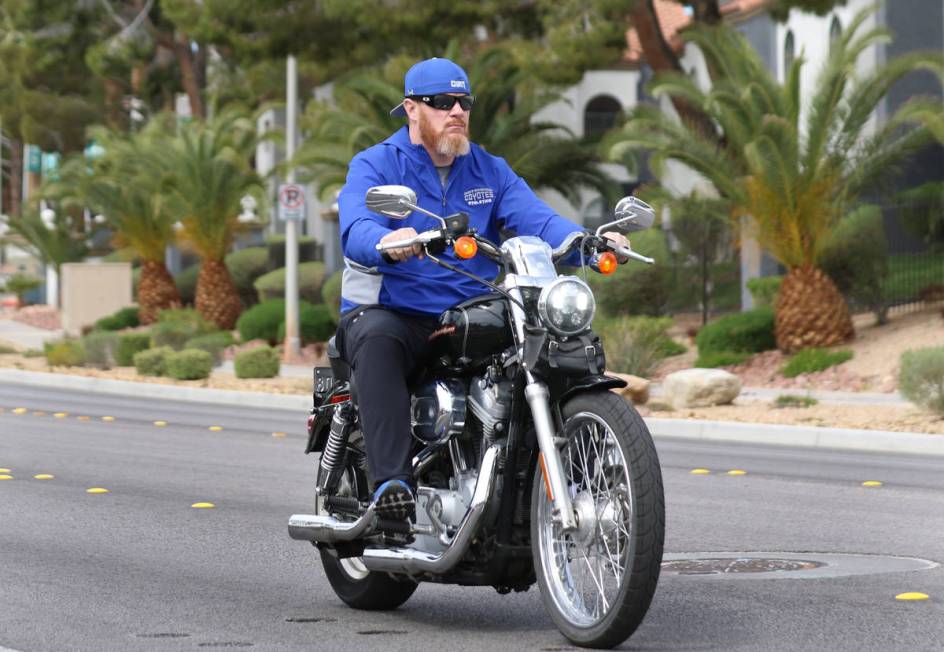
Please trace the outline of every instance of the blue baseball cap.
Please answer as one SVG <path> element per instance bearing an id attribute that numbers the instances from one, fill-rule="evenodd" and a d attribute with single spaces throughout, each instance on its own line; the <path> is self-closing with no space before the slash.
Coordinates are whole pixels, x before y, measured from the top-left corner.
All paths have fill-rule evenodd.
<path id="1" fill-rule="evenodd" d="M 443 93 L 458 93 L 471 94 L 471 89 L 467 74 L 460 66 L 450 60 L 443 58 L 432 58 L 414 64 L 407 72 L 404 79 L 404 97 L 423 95 L 433 95 Z M 406 112 L 402 102 L 389 113 L 394 116 L 405 116 Z"/>

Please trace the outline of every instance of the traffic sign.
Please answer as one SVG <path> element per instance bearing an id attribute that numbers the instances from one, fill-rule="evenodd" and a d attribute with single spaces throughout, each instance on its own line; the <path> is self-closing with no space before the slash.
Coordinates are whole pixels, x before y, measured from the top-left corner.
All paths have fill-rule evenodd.
<path id="1" fill-rule="evenodd" d="M 298 184 L 280 184 L 278 192 L 278 216 L 281 221 L 303 221 L 306 216 L 306 202 L 304 188 Z"/>

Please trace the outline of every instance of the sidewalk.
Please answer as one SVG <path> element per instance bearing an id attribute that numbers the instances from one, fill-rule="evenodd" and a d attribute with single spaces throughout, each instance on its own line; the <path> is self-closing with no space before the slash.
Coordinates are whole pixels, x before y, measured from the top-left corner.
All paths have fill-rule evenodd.
<path id="1" fill-rule="evenodd" d="M 939 456 L 944 460 L 944 436 L 934 434 L 763 424 L 686 419 L 672 419 L 649 417 L 644 420 L 655 438 L 689 439 L 758 444 Z M 264 409 L 284 409 L 307 413 L 311 406 L 311 395 L 286 395 L 155 384 L 149 384 L 147 394 L 157 399 L 235 405 Z M 25 386 L 92 391 L 102 394 L 140 397 L 142 383 L 0 368 L 0 381 Z M 306 378 L 311 371 L 306 367 L 285 365 L 282 374 L 294 377 L 304 371 Z"/>
<path id="2" fill-rule="evenodd" d="M 10 319 L 0 319 L 0 342 L 5 342 L 21 350 L 42 349 L 45 342 L 61 339 L 63 335 L 62 329 L 50 330 L 38 328 Z"/>
<path id="3" fill-rule="evenodd" d="M 804 390 L 787 388 L 743 387 L 738 397 L 740 399 L 770 402 L 782 395 L 808 396 L 824 404 L 851 405 L 905 405 L 909 403 L 898 392 L 888 393 L 857 392 L 816 390 Z M 654 383 L 650 388 L 650 396 L 659 398 L 662 394 L 662 387 Z"/>

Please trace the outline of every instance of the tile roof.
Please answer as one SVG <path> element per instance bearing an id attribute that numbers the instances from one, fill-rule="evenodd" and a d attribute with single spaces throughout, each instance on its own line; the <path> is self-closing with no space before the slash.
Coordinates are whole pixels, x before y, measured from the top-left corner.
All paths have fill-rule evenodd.
<path id="1" fill-rule="evenodd" d="M 677 52 L 681 51 L 683 44 L 680 33 L 692 21 L 681 4 L 674 0 L 653 0 L 661 29 L 671 47 Z M 720 6 L 721 14 L 729 21 L 736 21 L 747 17 L 763 9 L 769 4 L 770 0 L 729 0 Z M 643 55 L 641 44 L 635 28 L 631 27 L 626 31 L 626 40 L 627 46 L 623 53 L 622 62 L 632 64 L 642 63 Z"/>

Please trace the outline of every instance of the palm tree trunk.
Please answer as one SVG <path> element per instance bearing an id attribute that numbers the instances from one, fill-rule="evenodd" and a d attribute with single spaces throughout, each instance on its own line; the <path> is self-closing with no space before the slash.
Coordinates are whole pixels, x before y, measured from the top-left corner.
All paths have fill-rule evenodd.
<path id="1" fill-rule="evenodd" d="M 220 329 L 229 330 L 234 328 L 237 319 L 242 311 L 243 307 L 237 290 L 230 274 L 224 263 L 218 260 L 203 260 L 201 266 L 197 282 L 195 305 L 199 313 L 206 319 L 215 323 Z"/>
<path id="2" fill-rule="evenodd" d="M 783 281 L 775 305 L 775 331 L 777 346 L 782 352 L 792 352 L 808 347 L 824 347 L 839 344 L 854 337 L 854 328 L 846 302 L 830 278 L 818 268 L 807 266 L 791 269 Z"/>
<path id="3" fill-rule="evenodd" d="M 163 261 L 145 260 L 142 265 L 138 290 L 139 318 L 141 324 L 150 324 L 156 322 L 160 310 L 181 306 L 181 300 L 173 279 Z"/>

